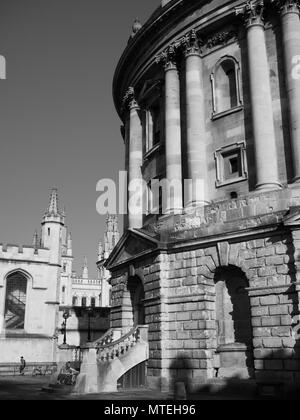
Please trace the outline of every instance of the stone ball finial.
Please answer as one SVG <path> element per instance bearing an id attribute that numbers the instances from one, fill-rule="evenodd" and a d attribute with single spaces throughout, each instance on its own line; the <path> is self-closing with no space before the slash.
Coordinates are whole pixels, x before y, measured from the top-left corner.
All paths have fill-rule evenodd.
<path id="1" fill-rule="evenodd" d="M 137 18 L 135 18 L 132 28 L 132 32 L 131 37 L 133 38 L 138 32 L 142 27 L 142 25 L 139 19 Z"/>

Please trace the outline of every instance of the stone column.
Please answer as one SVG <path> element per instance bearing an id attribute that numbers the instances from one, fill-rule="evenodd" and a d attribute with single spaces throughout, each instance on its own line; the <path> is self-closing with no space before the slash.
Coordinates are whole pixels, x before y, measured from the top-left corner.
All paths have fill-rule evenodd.
<path id="1" fill-rule="evenodd" d="M 203 87 L 202 64 L 200 53 L 199 43 L 195 31 L 191 31 L 184 39 L 184 50 L 186 61 L 186 104 L 187 126 L 187 178 L 190 180 L 185 193 L 187 208 L 208 203 L 207 198 L 207 171 L 206 148 L 205 127 L 204 106 Z"/>
<path id="2" fill-rule="evenodd" d="M 252 108 L 253 130 L 255 153 L 257 181 L 256 190 L 273 190 L 281 187 L 279 181 L 277 157 L 275 134 L 272 106 L 272 101 L 268 62 L 267 55 L 263 20 L 264 0 L 257 1 L 249 1 L 247 4 L 235 9 L 237 14 L 243 14 L 246 23 L 247 31 L 248 57 L 251 101 Z"/>
<path id="3" fill-rule="evenodd" d="M 128 228 L 141 228 L 143 225 L 143 200 L 142 177 L 142 172 L 141 168 L 143 163 L 142 136 L 142 123 L 140 117 L 140 109 L 135 98 L 134 89 L 130 87 L 125 96 L 124 101 L 129 110 L 129 128 L 128 151 Z"/>
<path id="4" fill-rule="evenodd" d="M 300 182 L 300 72 L 296 70 L 300 63 L 300 35 L 299 2 L 298 0 L 279 0 L 277 3 L 280 9 L 282 26 L 283 48 L 285 64 L 285 73 L 289 107 L 290 129 L 291 140 L 293 152 L 294 182 Z"/>
<path id="5" fill-rule="evenodd" d="M 165 77 L 165 143 L 166 165 L 166 180 L 168 184 L 165 189 L 163 199 L 165 206 L 164 213 L 171 214 L 182 212 L 182 180 L 181 125 L 180 100 L 180 85 L 179 74 L 176 62 L 176 52 L 174 46 L 169 46 L 167 50 L 157 57 L 158 62 L 162 61 L 164 63 Z M 171 184 L 174 188 L 169 188 Z"/>

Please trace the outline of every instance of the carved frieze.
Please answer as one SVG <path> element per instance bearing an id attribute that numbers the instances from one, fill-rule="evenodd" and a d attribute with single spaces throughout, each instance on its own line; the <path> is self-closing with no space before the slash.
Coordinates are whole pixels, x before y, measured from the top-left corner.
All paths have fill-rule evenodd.
<path id="1" fill-rule="evenodd" d="M 223 31 L 216 34 L 210 37 L 206 40 L 206 47 L 207 49 L 211 49 L 217 46 L 222 46 L 224 45 L 231 40 L 236 38 L 237 34 L 236 31 L 232 30 L 227 30 L 229 31 Z"/>

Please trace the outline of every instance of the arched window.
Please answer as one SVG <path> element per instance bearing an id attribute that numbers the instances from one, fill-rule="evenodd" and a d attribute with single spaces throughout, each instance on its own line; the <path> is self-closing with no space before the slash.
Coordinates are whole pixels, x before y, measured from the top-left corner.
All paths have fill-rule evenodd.
<path id="1" fill-rule="evenodd" d="M 73 306 L 77 306 L 78 302 L 78 300 L 77 296 L 73 296 L 72 300 L 72 304 Z"/>
<path id="2" fill-rule="evenodd" d="M 5 320 L 5 329 L 14 330 L 21 330 L 25 328 L 26 297 L 27 293 L 27 279 L 21 272 L 17 272 L 12 274 L 7 277 L 6 289 L 5 312 L 4 318 Z"/>
<path id="3" fill-rule="evenodd" d="M 240 68 L 238 63 L 235 58 L 229 56 L 225 56 L 218 61 L 211 76 L 212 85 L 213 107 L 213 116 L 236 109 L 242 105 L 240 94 L 239 75 Z"/>
<path id="4" fill-rule="evenodd" d="M 95 307 L 96 305 L 96 298 L 95 297 L 91 297 L 91 307 Z"/>
<path id="5" fill-rule="evenodd" d="M 87 305 L 87 298 L 86 297 L 82 297 L 81 304 L 82 307 L 86 307 Z"/>

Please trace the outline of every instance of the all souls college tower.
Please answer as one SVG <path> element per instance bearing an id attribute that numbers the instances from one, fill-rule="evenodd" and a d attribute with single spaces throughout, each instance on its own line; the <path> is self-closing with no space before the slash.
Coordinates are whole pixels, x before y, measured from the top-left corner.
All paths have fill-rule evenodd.
<path id="1" fill-rule="evenodd" d="M 151 180 L 182 180 L 183 190 L 167 197 L 166 215 L 153 215 L 153 208 L 162 205 L 154 202 L 150 187 L 146 199 L 147 214 L 129 215 L 126 222 L 128 228 L 105 265 L 112 272 L 112 320 L 109 340 L 98 343 L 96 359 L 100 373 L 88 389 L 113 389 L 120 375 L 134 369 L 144 369 L 148 385 L 153 388 L 168 389 L 176 382 L 185 381 L 192 387 L 219 378 L 240 378 L 295 386 L 300 382 L 300 329 L 299 325 L 300 251 L 300 27 L 299 0 L 226 1 L 222 0 L 165 0 L 144 25 L 135 22 L 132 35 L 116 69 L 113 89 L 116 108 L 122 121 L 129 181 L 142 179 L 150 186 Z M 192 188 L 184 188 L 184 179 L 204 181 L 201 196 Z M 101 374 L 110 371 L 110 386 L 101 384 Z M 123 338 L 123 346 L 113 341 L 114 336 Z"/>

